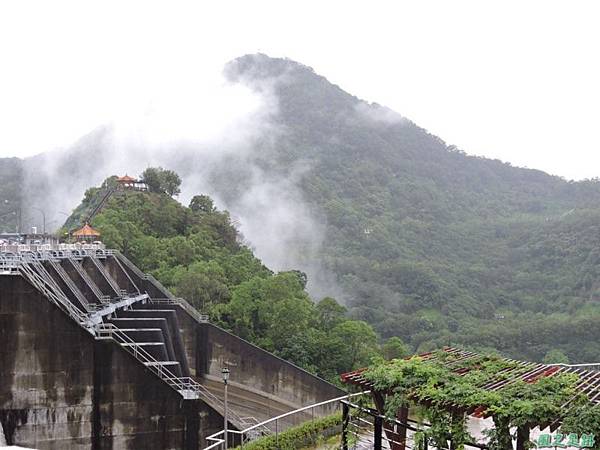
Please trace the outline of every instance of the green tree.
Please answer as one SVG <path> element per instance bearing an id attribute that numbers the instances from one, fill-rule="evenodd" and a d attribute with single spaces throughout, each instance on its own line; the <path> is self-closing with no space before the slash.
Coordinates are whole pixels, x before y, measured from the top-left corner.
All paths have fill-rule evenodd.
<path id="1" fill-rule="evenodd" d="M 546 364 L 569 364 L 569 358 L 561 350 L 557 349 L 552 349 L 545 354 L 543 361 Z"/>
<path id="2" fill-rule="evenodd" d="M 327 331 L 332 329 L 340 323 L 346 320 L 345 316 L 347 312 L 346 308 L 338 303 L 336 300 L 330 297 L 324 297 L 316 306 L 318 316 L 318 320 L 320 328 Z"/>
<path id="3" fill-rule="evenodd" d="M 192 197 L 190 202 L 189 207 L 192 211 L 196 212 L 207 213 L 213 213 L 216 209 L 214 205 L 213 201 L 209 196 L 205 195 L 196 195 Z"/>
<path id="4" fill-rule="evenodd" d="M 161 167 L 148 167 L 142 174 L 142 178 L 148 187 L 150 192 L 159 193 L 165 193 L 170 196 L 174 196 L 180 194 L 181 179 L 177 173 L 171 170 L 165 169 Z"/>
<path id="5" fill-rule="evenodd" d="M 159 193 L 163 192 L 162 188 L 162 184 L 161 175 L 162 168 L 148 167 L 142 174 L 142 178 L 143 182 L 147 185 L 149 191 L 155 193 Z"/>
<path id="6" fill-rule="evenodd" d="M 387 360 L 402 358 L 407 356 L 411 353 L 408 348 L 404 342 L 398 337 L 395 336 L 390 338 L 384 343 L 382 347 L 382 351 L 383 357 Z"/>
<path id="7" fill-rule="evenodd" d="M 205 313 L 209 311 L 209 306 L 213 304 L 227 302 L 231 295 L 229 290 L 226 284 L 227 282 L 223 269 L 214 261 L 208 262 L 198 261 L 189 266 L 189 268 L 178 271 L 174 276 L 172 280 L 175 293 L 179 296 L 184 298 L 201 311 Z"/>
<path id="8" fill-rule="evenodd" d="M 365 363 L 378 352 L 377 338 L 372 328 L 364 322 L 348 321 L 346 308 L 331 298 L 324 298 L 316 305 L 305 290 L 307 275 L 297 269 L 275 274 L 267 268 L 253 255 L 251 250 L 239 243 L 236 229 L 232 226 L 228 213 L 216 210 L 207 195 L 195 195 L 189 209 L 163 193 L 161 188 L 156 192 L 124 191 L 112 197 L 95 219 L 94 226 L 100 230 L 107 245 L 122 251 L 143 270 L 151 273 L 177 295 L 183 297 L 221 326 L 248 340 L 317 374 L 334 382 L 339 379 L 339 374 Z M 102 192 L 98 189 L 90 189 L 79 211 L 94 203 Z M 151 181 L 162 169 L 149 168 L 146 174 Z"/>
<path id="9" fill-rule="evenodd" d="M 176 196 L 181 192 L 180 188 L 182 181 L 179 175 L 175 172 L 171 170 L 163 170 L 161 175 L 162 177 L 162 187 L 167 194 L 171 196 Z"/>
<path id="10" fill-rule="evenodd" d="M 340 343 L 343 343 L 338 350 L 342 359 L 342 364 L 347 370 L 351 370 L 368 365 L 371 359 L 378 354 L 377 337 L 372 327 L 363 321 L 357 321 L 349 320 L 339 324 L 331 331 L 331 335 Z"/>

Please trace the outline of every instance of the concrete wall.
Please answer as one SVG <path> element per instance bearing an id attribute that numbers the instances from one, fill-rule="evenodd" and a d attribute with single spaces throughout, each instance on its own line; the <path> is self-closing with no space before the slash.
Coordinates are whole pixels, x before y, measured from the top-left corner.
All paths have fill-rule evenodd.
<path id="1" fill-rule="evenodd" d="M 230 384 L 266 398 L 276 400 L 279 408 L 287 411 L 334 398 L 344 395 L 344 391 L 329 383 L 284 360 L 279 358 L 212 324 L 197 321 L 180 307 L 174 306 L 177 311 L 179 324 L 181 329 L 191 374 L 201 382 L 206 379 L 214 381 L 221 380 L 221 370 L 225 365 L 231 369 Z M 267 417 L 275 416 L 267 411 Z"/>
<path id="2" fill-rule="evenodd" d="M 197 373 L 201 376 L 211 375 L 220 378 L 222 367 L 227 366 L 231 369 L 231 382 L 249 386 L 266 393 L 288 401 L 300 407 L 341 396 L 345 393 L 335 386 L 282 359 L 277 357 L 210 323 L 202 323 L 197 326 L 199 350 L 197 354 L 196 367 Z"/>
<path id="3" fill-rule="evenodd" d="M 140 291 L 139 286 L 137 286 L 133 280 L 125 270 L 123 266 L 116 261 L 114 256 L 109 256 L 109 257 L 101 261 L 111 277 L 116 281 L 118 285 L 128 293 L 132 295 L 137 295 Z"/>
<path id="4" fill-rule="evenodd" d="M 183 401 L 180 395 L 169 387 L 122 348 L 111 341 L 97 341 L 21 278 L 16 276 L 0 276 L 0 420 L 7 443 L 42 449 L 195 449 L 204 444 L 204 436 L 221 428 L 221 417 L 202 401 Z"/>

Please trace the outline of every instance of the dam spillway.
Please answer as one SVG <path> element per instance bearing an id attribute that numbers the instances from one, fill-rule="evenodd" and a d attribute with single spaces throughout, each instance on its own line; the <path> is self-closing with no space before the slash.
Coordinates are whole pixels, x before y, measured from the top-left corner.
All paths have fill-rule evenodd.
<path id="1" fill-rule="evenodd" d="M 91 244 L 84 248 L 67 247 L 29 251 L 5 251 L 0 254 L 0 425 L 7 444 L 44 449 L 198 449 L 205 445 L 205 437 L 223 428 L 221 367 L 231 367 L 229 423 L 231 427 L 239 429 L 281 413 L 341 395 L 338 388 L 269 353 L 258 348 L 210 323 L 183 299 L 176 298 L 150 275 L 145 274 L 120 253 Z"/>

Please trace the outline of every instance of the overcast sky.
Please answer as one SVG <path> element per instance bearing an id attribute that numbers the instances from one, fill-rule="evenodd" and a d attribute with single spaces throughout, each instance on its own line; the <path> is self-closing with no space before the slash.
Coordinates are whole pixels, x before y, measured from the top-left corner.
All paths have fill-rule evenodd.
<path id="1" fill-rule="evenodd" d="M 185 2 L 118 1 L 86 2 L 3 0 L 0 4 L 0 156 L 25 156 L 65 146 L 98 125 L 136 114 L 155 102 L 166 101 L 188 113 L 192 122 L 206 112 L 197 104 L 219 80 L 222 64 L 245 53 L 262 52 L 272 56 L 286 56 L 310 66 L 347 91 L 366 100 L 386 105 L 469 153 L 491 157 L 575 179 L 600 176 L 600 135 L 598 128 L 600 97 L 600 7 L 596 1 L 397 1 L 239 1 Z M 236 100 L 226 99 L 224 108 L 237 109 Z"/>

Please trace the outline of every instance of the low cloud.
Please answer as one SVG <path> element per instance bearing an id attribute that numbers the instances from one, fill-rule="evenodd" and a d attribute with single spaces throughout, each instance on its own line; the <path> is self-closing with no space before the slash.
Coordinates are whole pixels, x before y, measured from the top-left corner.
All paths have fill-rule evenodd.
<path id="1" fill-rule="evenodd" d="M 277 175 L 265 169 L 260 162 L 275 150 L 278 140 L 286 133 L 276 123 L 278 101 L 273 88 L 278 79 L 265 79 L 258 90 L 241 83 L 219 78 L 190 83 L 173 90 L 161 89 L 140 107 L 126 102 L 111 122 L 100 126 L 68 148 L 43 154 L 26 160 L 25 180 L 26 204 L 45 209 L 48 229 L 57 229 L 64 221 L 67 213 L 79 204 L 87 188 L 98 185 L 109 175 L 138 175 L 149 166 L 160 166 L 178 171 L 183 180 L 180 201 L 185 204 L 197 193 L 205 193 L 213 197 L 218 207 L 230 211 L 245 239 L 267 266 L 276 271 L 294 269 L 304 270 L 309 276 L 309 288 L 314 297 L 339 294 L 332 277 L 326 274 L 318 262 L 321 245 L 324 238 L 324 228 L 303 197 L 299 185 L 303 175 L 310 167 L 304 162 L 296 163 Z M 39 215 L 31 208 L 26 217 L 26 226 L 41 225 Z"/>

